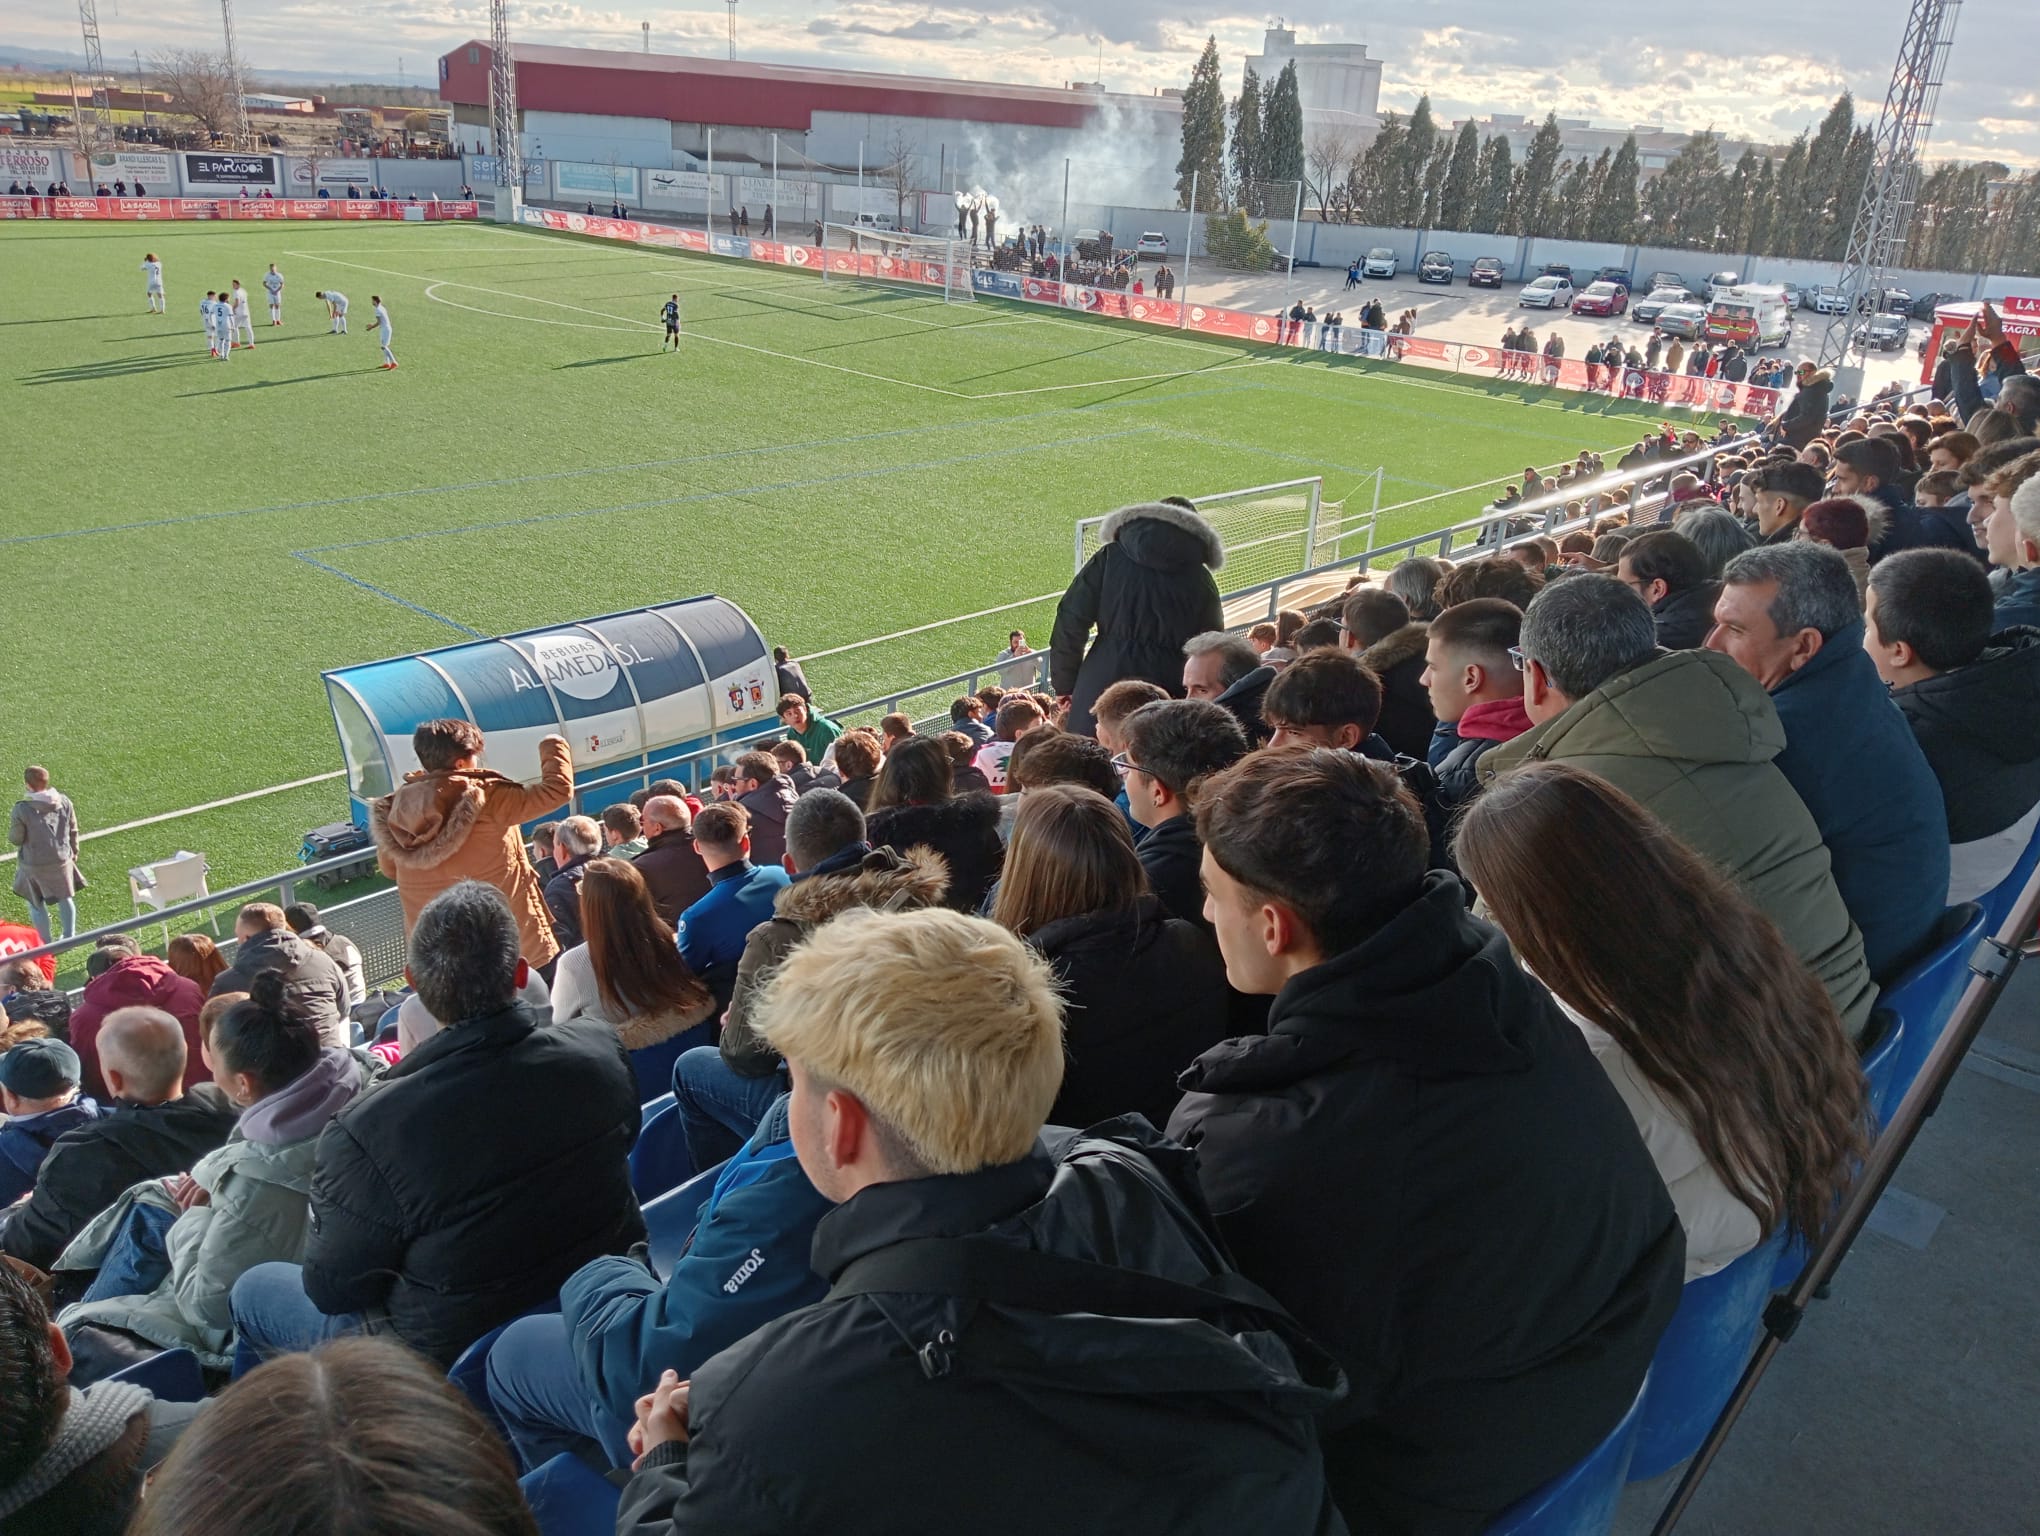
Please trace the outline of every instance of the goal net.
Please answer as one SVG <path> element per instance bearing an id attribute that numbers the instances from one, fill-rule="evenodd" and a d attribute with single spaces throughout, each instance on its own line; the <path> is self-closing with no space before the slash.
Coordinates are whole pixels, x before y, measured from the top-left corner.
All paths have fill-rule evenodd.
<path id="1" fill-rule="evenodd" d="M 860 226 L 830 223 L 824 225 L 822 273 L 824 282 L 865 281 L 939 289 L 946 302 L 971 303 L 975 302 L 969 246 L 953 238 L 908 234 Z"/>
<path id="2" fill-rule="evenodd" d="M 1197 510 L 1218 532 L 1226 561 L 1218 580 L 1222 592 L 1230 593 L 1297 574 L 1320 562 L 1319 529 L 1323 481 L 1319 476 L 1192 498 Z M 1102 516 L 1080 520 L 1076 532 L 1075 563 L 1078 570 L 1098 551 Z"/>

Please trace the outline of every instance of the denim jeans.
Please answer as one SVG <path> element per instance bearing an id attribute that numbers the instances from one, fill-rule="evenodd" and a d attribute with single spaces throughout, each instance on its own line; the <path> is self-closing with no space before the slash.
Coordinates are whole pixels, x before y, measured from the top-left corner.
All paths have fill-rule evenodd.
<path id="1" fill-rule="evenodd" d="M 232 1376 L 236 1381 L 271 1356 L 309 1350 L 322 1342 L 363 1331 L 364 1320 L 359 1314 L 326 1315 L 305 1295 L 301 1266 L 286 1262 L 269 1262 L 250 1267 L 233 1286 L 229 1300 L 236 1340 Z"/>
<path id="2" fill-rule="evenodd" d="M 766 1077 L 748 1079 L 730 1070 L 716 1046 L 688 1049 L 675 1062 L 672 1089 L 694 1167 L 703 1171 L 716 1167 L 741 1149 L 769 1108 L 789 1087 L 783 1068 Z"/>
<path id="3" fill-rule="evenodd" d="M 523 1318 L 511 1323 L 489 1351 L 486 1370 L 489 1398 L 509 1435 L 523 1471 L 532 1471 L 560 1453 L 577 1453 L 584 1441 L 596 1441 L 612 1466 L 628 1467 L 632 1460 L 627 1439 L 630 1423 L 613 1416 L 581 1382 L 569 1341 L 565 1319 L 556 1313 Z"/>
<path id="4" fill-rule="evenodd" d="M 76 928 L 76 911 L 75 900 L 69 897 L 47 904 L 32 897 L 28 901 L 31 920 L 36 930 L 46 943 L 57 937 L 52 931 L 50 907 L 54 906 L 62 930 L 62 937 L 67 939 L 74 936 Z"/>

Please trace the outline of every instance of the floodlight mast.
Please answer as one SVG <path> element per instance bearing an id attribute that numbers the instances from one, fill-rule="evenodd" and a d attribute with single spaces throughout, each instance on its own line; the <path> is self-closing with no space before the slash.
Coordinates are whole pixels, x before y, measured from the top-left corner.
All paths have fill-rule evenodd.
<path id="1" fill-rule="evenodd" d="M 1924 156 L 1962 0 L 1914 0 L 1874 136 L 1872 161 L 1848 240 L 1837 285 L 1843 301 L 1841 312 L 1830 318 L 1817 355 L 1822 367 L 1842 364 L 1851 350 L 1860 299 L 1878 302 L 1886 269 L 1901 255 L 1908 233 Z"/>
<path id="2" fill-rule="evenodd" d="M 490 0 L 491 37 L 490 109 L 497 184 L 520 190 L 524 185 L 514 54 L 509 32 L 506 0 Z"/>

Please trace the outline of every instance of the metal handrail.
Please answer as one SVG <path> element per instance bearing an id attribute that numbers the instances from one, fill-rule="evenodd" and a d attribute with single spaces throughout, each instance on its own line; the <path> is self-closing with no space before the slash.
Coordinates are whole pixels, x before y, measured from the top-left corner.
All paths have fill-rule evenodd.
<path id="1" fill-rule="evenodd" d="M 351 853 L 308 864 L 275 875 L 242 884 L 105 925 L 8 956 L 9 961 L 55 955 L 96 942 L 101 938 L 159 925 L 191 913 L 209 913 L 212 909 L 274 889 L 283 897 L 277 905 L 289 905 L 295 882 L 359 865 L 365 855 L 362 849 Z"/>

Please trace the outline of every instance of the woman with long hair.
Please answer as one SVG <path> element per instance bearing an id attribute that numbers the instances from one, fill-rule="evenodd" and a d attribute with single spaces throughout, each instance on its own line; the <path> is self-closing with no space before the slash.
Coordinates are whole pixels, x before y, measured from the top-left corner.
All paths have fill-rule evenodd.
<path id="1" fill-rule="evenodd" d="M 999 872 L 1005 849 L 999 835 L 998 799 L 983 790 L 954 795 L 952 762 L 949 750 L 939 739 L 918 735 L 907 738 L 888 754 L 870 797 L 867 837 L 874 847 L 885 846 L 903 853 L 914 847 L 926 847 L 942 855 L 951 875 L 943 904 L 954 910 L 977 913 Z"/>
<path id="2" fill-rule="evenodd" d="M 588 862 L 580 888 L 584 942 L 562 953 L 552 987 L 554 1022 L 591 1019 L 614 1026 L 632 1056 L 642 1101 L 656 1098 L 670 1089 L 673 1063 L 689 1046 L 711 1044 L 706 1027 L 716 1007 L 710 989 L 694 974 L 677 950 L 674 929 L 659 916 L 643 877 L 628 861 L 604 857 Z"/>
<path id="3" fill-rule="evenodd" d="M 175 973 L 192 981 L 199 987 L 201 995 L 209 994 L 213 981 L 229 967 L 212 938 L 202 933 L 180 935 L 171 940 L 165 952 L 165 960 Z"/>
<path id="4" fill-rule="evenodd" d="M 1621 790 L 1577 767 L 1547 761 L 1502 774 L 1464 813 L 1455 840 L 1456 860 L 1523 961 L 1576 1021 L 1640 1128 L 1687 1231 L 1687 1279 L 1712 1273 L 1759 1244 L 1781 1225 L 1812 1245 L 1826 1228 L 1866 1144 L 1866 1092 L 1861 1067 L 1826 990 L 1738 886 Z"/>
<path id="5" fill-rule="evenodd" d="M 1214 945 L 1190 923 L 1167 916 L 1149 887 L 1124 814 L 1097 790 L 1068 782 L 1031 787 L 1022 797 L 991 916 L 1051 961 L 1065 997 L 1066 1070 L 1049 1122 L 1080 1127 L 1135 1111 L 1162 1128 L 1181 1094 L 1175 1079 L 1201 1052 L 1231 1034 L 1224 968 Z"/>
<path id="6" fill-rule="evenodd" d="M 151 1480 L 130 1530 L 133 1536 L 319 1536 L 336 1530 L 432 1532 L 434 1536 L 539 1536 L 504 1443 L 439 1369 L 393 1341 L 354 1337 L 327 1344 L 312 1353 L 280 1355 L 231 1386 L 195 1418 Z"/>
<path id="7" fill-rule="evenodd" d="M 310 1196 L 319 1139 L 326 1126 L 368 1086 L 376 1069 L 347 1049 L 322 1046 L 317 1028 L 287 1007 L 283 974 L 275 970 L 256 973 L 249 993 L 211 1017 L 202 1047 L 217 1086 L 242 1112 L 226 1144 L 200 1158 L 189 1173 L 170 1180 L 168 1194 L 182 1210 L 166 1236 L 169 1270 L 150 1293 L 99 1298 L 66 1310 L 59 1319 L 68 1330 L 87 1323 L 131 1332 L 162 1348 L 189 1347 L 210 1367 L 224 1372 L 232 1363 L 234 1326 L 229 1300 L 235 1282 L 256 1264 L 302 1261 L 311 1221 Z M 137 1197 L 154 1198 L 154 1187 L 143 1183 L 91 1222 L 72 1242 L 65 1255 L 80 1269 L 103 1263 L 124 1227 L 128 1210 Z"/>

